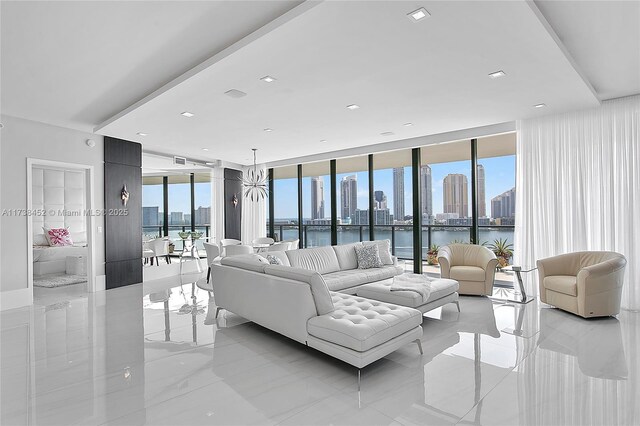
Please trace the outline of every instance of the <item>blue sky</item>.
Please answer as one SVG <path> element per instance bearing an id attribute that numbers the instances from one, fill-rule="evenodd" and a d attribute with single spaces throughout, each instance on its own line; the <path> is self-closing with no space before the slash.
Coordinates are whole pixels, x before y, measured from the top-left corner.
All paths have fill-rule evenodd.
<path id="1" fill-rule="evenodd" d="M 510 189 L 515 186 L 515 155 L 477 160 L 485 169 L 485 186 L 487 215 L 490 215 L 490 199 Z M 275 181 L 275 218 L 297 218 L 297 179 L 280 179 Z M 451 173 L 461 173 L 466 175 L 470 185 L 470 161 L 432 164 L 433 208 L 435 214 L 443 211 L 442 185 L 444 177 Z M 189 184 L 169 184 L 169 210 L 188 213 L 190 209 L 190 197 Z M 387 196 L 389 209 L 393 212 L 393 176 L 392 169 L 374 170 L 374 189 L 384 191 Z M 356 174 L 358 182 L 358 209 L 368 209 L 368 172 L 364 172 L 341 174 L 337 176 L 338 182 L 344 176 Z M 162 185 L 144 185 L 143 190 L 143 206 L 159 206 L 162 211 Z M 205 183 L 196 183 L 196 206 L 211 206 L 210 185 Z M 411 167 L 405 167 L 405 215 L 412 215 L 412 200 Z M 310 178 L 303 178 L 303 218 L 310 218 Z M 330 176 L 324 176 L 325 217 L 330 217 Z M 340 214 L 340 204 L 337 212 Z"/>
<path id="2" fill-rule="evenodd" d="M 190 186 L 187 182 L 183 184 L 169 184 L 169 212 L 182 212 L 190 215 Z M 163 211 L 163 191 L 161 183 L 160 185 L 143 185 L 143 206 L 159 206 L 159 211 Z M 202 206 L 206 207 L 211 206 L 210 184 L 206 183 L 195 183 L 195 208 Z"/>
<path id="3" fill-rule="evenodd" d="M 485 188 L 487 215 L 490 215 L 490 199 L 514 187 L 515 183 L 515 156 L 506 156 L 477 160 L 485 169 Z M 460 173 L 466 175 L 470 186 L 471 178 L 470 161 L 460 161 L 432 165 L 432 191 L 434 213 L 441 213 L 443 209 L 443 199 L 442 190 L 444 177 L 451 173 Z M 297 218 L 297 179 L 281 179 L 275 181 L 275 218 Z M 392 169 L 374 170 L 374 190 L 383 190 L 387 196 L 388 206 L 393 212 L 393 174 Z M 356 174 L 358 182 L 358 208 L 364 209 L 368 208 L 368 173 L 366 172 L 338 174 L 338 182 L 344 176 Z M 411 167 L 406 167 L 404 175 L 405 183 L 405 215 L 412 215 L 412 196 Z M 303 218 L 310 218 L 310 178 L 303 178 Z M 330 217 L 330 181 L 329 176 L 324 176 L 325 217 Z M 340 204 L 337 212 L 340 214 Z"/>

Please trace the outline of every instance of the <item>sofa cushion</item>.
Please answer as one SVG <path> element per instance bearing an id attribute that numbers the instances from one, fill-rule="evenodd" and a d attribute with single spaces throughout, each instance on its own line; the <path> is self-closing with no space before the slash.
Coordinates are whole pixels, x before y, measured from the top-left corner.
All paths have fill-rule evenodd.
<path id="1" fill-rule="evenodd" d="M 264 267 L 270 263 L 264 258 L 256 254 L 245 254 L 243 255 L 231 256 L 222 258 L 220 262 L 222 265 L 235 267 L 250 270 L 256 272 L 264 273 Z"/>
<path id="2" fill-rule="evenodd" d="M 358 264 L 358 268 L 361 269 L 379 268 L 383 266 L 382 262 L 379 255 L 379 249 L 377 245 L 373 244 L 365 245 L 355 248 L 357 256 Z"/>
<path id="3" fill-rule="evenodd" d="M 370 245 L 374 244 L 378 246 L 379 252 L 379 256 L 381 260 L 384 265 L 390 265 L 395 264 L 391 252 L 391 243 L 389 239 L 385 240 L 366 241 L 361 244 L 366 245 Z"/>
<path id="4" fill-rule="evenodd" d="M 548 276 L 544 278 L 543 283 L 544 287 L 547 289 L 572 296 L 577 296 L 577 276 L 561 275 L 555 275 L 553 276 Z"/>
<path id="5" fill-rule="evenodd" d="M 340 270 L 347 270 L 354 269 L 358 268 L 358 261 L 356 252 L 355 248 L 362 246 L 362 243 L 358 242 L 355 243 L 342 245 L 332 246 L 335 252 L 340 266 Z"/>
<path id="6" fill-rule="evenodd" d="M 345 270 L 327 274 L 323 276 L 329 290 L 334 291 L 338 291 L 360 285 L 382 280 L 390 278 L 403 272 L 394 266 L 383 266 L 385 267 L 362 270 L 360 269 Z"/>
<path id="7" fill-rule="evenodd" d="M 345 294 L 332 292 L 331 294 L 335 310 L 328 314 L 310 318 L 307 323 L 307 329 L 310 335 L 318 338 L 359 352 L 367 351 L 419 326 L 422 322 L 422 313 L 414 309 L 385 303 Z"/>
<path id="8" fill-rule="evenodd" d="M 330 246 L 321 247 L 286 251 L 291 266 L 308 270 L 315 271 L 321 274 L 331 273 L 340 270 L 340 266 L 334 249 Z"/>
<path id="9" fill-rule="evenodd" d="M 271 275 L 293 280 L 305 282 L 309 284 L 315 303 L 318 315 L 324 315 L 334 310 L 333 302 L 326 284 L 322 276 L 317 272 L 299 268 L 277 265 L 269 265 L 264 268 L 265 274 Z"/>
<path id="10" fill-rule="evenodd" d="M 412 291 L 389 291 L 393 283 L 393 279 L 386 280 L 361 286 L 357 290 L 357 295 L 363 297 L 414 308 L 433 302 L 446 296 L 448 296 L 458 291 L 459 287 L 459 283 L 455 280 L 438 278 L 429 278 L 430 291 L 428 300 L 424 302 L 422 297 L 419 293 Z"/>
<path id="11" fill-rule="evenodd" d="M 475 266 L 452 266 L 450 270 L 450 278 L 455 280 L 462 281 L 469 281 L 484 282 L 486 278 L 485 270 L 479 267 Z"/>
<path id="12" fill-rule="evenodd" d="M 259 254 L 263 257 L 271 264 L 277 264 L 272 260 L 274 258 L 280 260 L 282 265 L 287 266 L 291 266 L 290 262 L 288 257 L 284 251 L 275 251 L 271 252 L 267 252 Z M 272 258 L 271 260 L 270 257 Z"/>

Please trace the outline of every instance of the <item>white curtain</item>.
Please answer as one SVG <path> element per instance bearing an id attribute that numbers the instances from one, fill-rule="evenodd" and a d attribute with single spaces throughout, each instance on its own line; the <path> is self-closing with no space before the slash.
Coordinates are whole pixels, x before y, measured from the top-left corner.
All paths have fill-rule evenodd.
<path id="1" fill-rule="evenodd" d="M 242 201 L 241 234 L 242 241 L 246 244 L 250 244 L 255 238 L 266 236 L 266 222 L 268 199 L 258 197 L 258 200 L 254 196 L 254 201 L 245 197 Z M 264 165 L 258 165 L 257 169 L 258 173 L 262 170 L 265 176 L 267 172 Z M 249 167 L 243 168 L 243 172 L 246 176 Z"/>
<path id="2" fill-rule="evenodd" d="M 211 219 L 212 227 L 212 235 L 216 240 L 211 242 L 217 243 L 224 238 L 224 168 L 214 168 L 211 173 L 212 209 Z"/>
<path id="3" fill-rule="evenodd" d="M 518 122 L 516 196 L 515 262 L 525 265 L 534 265 L 537 259 L 568 252 L 584 250 L 608 250 L 618 252 L 626 256 L 627 264 L 622 303 L 623 309 L 640 310 L 640 176 L 640 95 L 605 102 L 599 108 L 521 121 Z"/>

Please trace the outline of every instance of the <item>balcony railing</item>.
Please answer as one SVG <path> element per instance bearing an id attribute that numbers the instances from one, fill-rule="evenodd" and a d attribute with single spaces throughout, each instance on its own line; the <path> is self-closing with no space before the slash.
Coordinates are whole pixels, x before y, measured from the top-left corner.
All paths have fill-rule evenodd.
<path id="1" fill-rule="evenodd" d="M 422 259 L 426 260 L 428 249 L 434 244 L 440 246 L 455 242 L 464 242 L 469 243 L 471 239 L 471 226 L 457 225 L 422 225 Z M 391 239 L 392 254 L 401 259 L 413 260 L 413 225 L 374 225 L 374 234 L 376 239 Z M 331 227 L 327 225 L 310 225 L 304 224 L 302 228 L 303 237 L 301 246 L 304 248 L 331 245 Z M 367 241 L 369 236 L 369 225 L 338 225 L 338 244 L 343 244 L 361 241 Z M 513 236 L 514 226 L 504 225 L 479 225 L 480 243 L 489 243 L 498 238 L 505 238 L 513 244 Z M 275 230 L 276 236 L 279 240 L 288 239 L 297 239 L 299 235 L 298 231 L 299 225 L 276 225 Z"/>

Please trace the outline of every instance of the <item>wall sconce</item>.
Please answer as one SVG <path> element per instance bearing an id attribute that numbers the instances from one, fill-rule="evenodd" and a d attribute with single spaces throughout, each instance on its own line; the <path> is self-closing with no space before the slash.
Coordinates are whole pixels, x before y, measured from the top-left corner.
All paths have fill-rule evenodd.
<path id="1" fill-rule="evenodd" d="M 126 184 L 124 184 L 122 189 L 121 192 L 121 198 L 123 206 L 127 207 L 126 206 L 128 202 L 130 195 L 129 191 L 127 189 Z"/>

